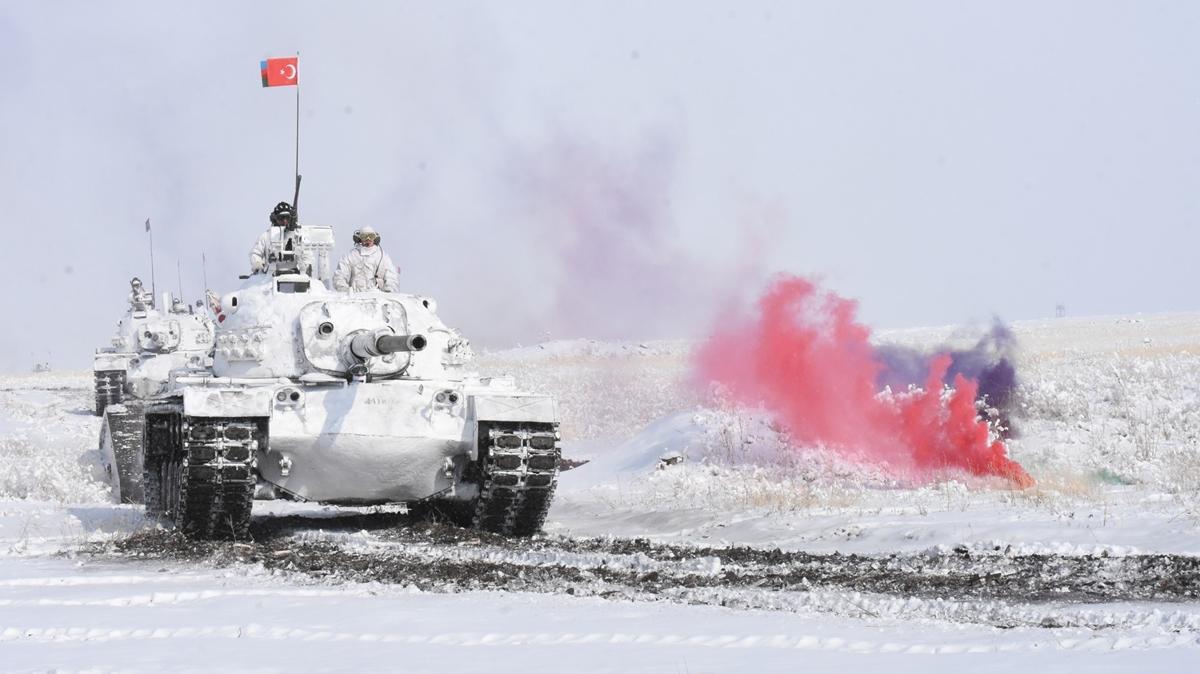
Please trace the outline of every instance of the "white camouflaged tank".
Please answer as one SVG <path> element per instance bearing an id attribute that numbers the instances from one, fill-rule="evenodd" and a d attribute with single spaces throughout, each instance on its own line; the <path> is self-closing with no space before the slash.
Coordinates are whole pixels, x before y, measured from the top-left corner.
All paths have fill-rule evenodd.
<path id="1" fill-rule="evenodd" d="M 214 304 L 215 342 L 211 371 L 175 375 L 168 390 L 145 406 L 145 465 L 147 510 L 175 521 L 186 533 L 201 537 L 245 536 L 253 496 L 354 505 L 403 503 L 440 512 L 455 523 L 510 535 L 528 535 L 540 529 L 555 490 L 559 460 L 558 413 L 554 398 L 517 390 L 510 379 L 480 378 L 465 372 L 471 353 L 469 343 L 439 319 L 433 300 L 415 295 L 379 291 L 339 292 L 327 288 L 327 279 L 274 268 L 270 273 L 254 275 Z"/>
<path id="2" fill-rule="evenodd" d="M 129 306 L 108 346 L 97 349 L 93 358 L 95 413 L 104 418 L 98 443 L 102 465 L 108 477 L 112 493 L 118 502 L 138 503 L 142 502 L 141 441 L 143 416 L 141 405 L 146 398 L 163 393 L 170 384 L 172 373 L 203 372 L 210 368 L 214 336 L 213 319 L 165 293 L 159 298 L 157 307 L 148 293 L 131 293 Z"/>

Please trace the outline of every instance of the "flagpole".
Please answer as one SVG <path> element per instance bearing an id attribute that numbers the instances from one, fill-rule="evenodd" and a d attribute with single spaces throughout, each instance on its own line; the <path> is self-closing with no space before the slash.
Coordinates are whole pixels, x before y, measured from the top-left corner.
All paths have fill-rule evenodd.
<path id="1" fill-rule="evenodd" d="M 181 262 L 177 257 L 177 279 L 179 294 L 178 296 L 180 301 L 182 301 L 184 296 L 183 291 L 182 285 L 181 268 Z"/>
<path id="2" fill-rule="evenodd" d="M 207 291 L 209 287 L 207 279 L 206 262 L 206 255 L 202 251 L 202 275 L 204 286 L 204 290 Z"/>
<path id="3" fill-rule="evenodd" d="M 299 175 L 299 171 L 298 167 L 299 161 L 299 130 L 300 108 L 300 89 L 298 77 L 296 77 L 296 95 L 295 128 L 295 163 L 294 178 Z M 296 51 L 297 61 L 297 69 L 298 67 L 298 59 L 300 52 Z M 293 210 L 298 204 L 293 203 Z M 297 223 L 298 221 L 298 213 L 297 215 Z"/>

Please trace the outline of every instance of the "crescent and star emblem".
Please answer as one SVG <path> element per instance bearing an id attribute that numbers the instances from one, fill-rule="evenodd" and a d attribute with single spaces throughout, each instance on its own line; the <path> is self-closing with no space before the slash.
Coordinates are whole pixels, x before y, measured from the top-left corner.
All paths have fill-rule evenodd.
<path id="1" fill-rule="evenodd" d="M 296 78 L 297 70 L 296 66 L 292 64 L 286 64 L 285 67 L 286 69 L 290 69 L 290 73 L 283 69 L 280 70 L 280 74 L 284 75 L 285 79 L 291 80 Z"/>

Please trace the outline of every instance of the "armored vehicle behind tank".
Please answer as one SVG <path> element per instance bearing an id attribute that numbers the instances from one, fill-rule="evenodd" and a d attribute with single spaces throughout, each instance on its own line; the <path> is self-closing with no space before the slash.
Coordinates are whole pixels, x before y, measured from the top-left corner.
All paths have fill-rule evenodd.
<path id="1" fill-rule="evenodd" d="M 155 306 L 155 299 L 143 289 L 139 280 L 134 278 L 129 299 L 129 308 L 119 323 L 110 345 L 96 350 L 93 365 L 95 388 L 95 414 L 104 417 L 100 437 L 101 458 L 118 502 L 142 502 L 141 467 L 142 401 L 167 389 L 172 371 L 198 371 L 210 366 L 214 335 L 212 320 L 166 293 L 159 299 L 161 309 Z"/>
<path id="2" fill-rule="evenodd" d="M 541 527 L 555 491 L 559 453 L 557 404 L 552 397 L 518 391 L 509 379 L 475 377 L 463 371 L 470 354 L 469 343 L 439 319 L 432 299 L 384 291 L 336 292 L 327 288 L 332 230 L 312 226 L 295 228 L 280 239 L 267 272 L 250 276 L 237 290 L 211 302 L 216 321 L 212 371 L 174 374 L 169 388 L 145 403 L 144 468 L 147 511 L 172 521 L 187 534 L 198 537 L 242 537 L 246 534 L 254 496 L 349 505 L 404 503 L 435 507 L 457 524 L 509 535 L 529 535 Z"/>

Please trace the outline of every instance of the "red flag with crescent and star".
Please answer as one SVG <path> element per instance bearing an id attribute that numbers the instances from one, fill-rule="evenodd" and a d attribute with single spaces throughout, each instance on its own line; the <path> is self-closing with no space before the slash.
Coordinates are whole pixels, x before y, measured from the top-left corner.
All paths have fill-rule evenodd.
<path id="1" fill-rule="evenodd" d="M 262 82 L 263 87 L 284 86 L 298 85 L 298 56 L 291 57 L 271 58 L 260 62 Z"/>

